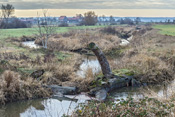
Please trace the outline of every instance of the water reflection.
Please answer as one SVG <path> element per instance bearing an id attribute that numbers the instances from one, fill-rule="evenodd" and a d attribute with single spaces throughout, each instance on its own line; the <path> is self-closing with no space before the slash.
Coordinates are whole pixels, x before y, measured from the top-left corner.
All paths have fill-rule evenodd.
<path id="1" fill-rule="evenodd" d="M 49 99 L 45 100 L 41 102 L 44 107 L 44 110 L 41 110 L 36 108 L 32 106 L 31 106 L 24 112 L 19 115 L 22 117 L 59 117 L 63 115 L 64 114 L 68 114 L 68 113 L 70 114 L 77 105 L 77 103 L 76 102 L 68 101 L 60 101 L 56 99 Z"/>
<path id="2" fill-rule="evenodd" d="M 33 48 L 40 48 L 40 46 L 36 44 L 35 45 L 35 41 L 25 41 L 27 42 L 22 42 L 22 44 L 28 47 Z"/>
<path id="3" fill-rule="evenodd" d="M 128 98 L 126 97 L 131 97 L 137 100 L 146 97 L 144 96 L 148 97 L 167 99 L 174 94 L 175 86 L 175 81 L 173 81 L 173 82 L 167 85 L 153 85 L 141 87 L 140 88 L 136 87 L 127 87 L 116 90 L 112 92 L 111 91 L 111 96 L 115 98 L 113 99 L 120 100 Z"/>
<path id="4" fill-rule="evenodd" d="M 101 67 L 98 61 L 95 57 L 87 57 L 89 58 L 85 58 L 83 62 L 80 66 L 79 70 L 77 71 L 77 75 L 78 75 L 83 78 L 85 78 L 86 72 L 89 70 L 87 69 L 92 69 L 92 71 L 94 75 L 99 72 L 101 71 Z"/>
<path id="5" fill-rule="evenodd" d="M 63 115 L 64 114 L 71 114 L 74 109 L 79 105 L 77 104 L 86 103 L 86 101 L 92 99 L 84 95 L 79 95 L 75 96 L 67 95 L 67 97 L 63 98 L 56 98 L 44 99 L 40 99 L 24 101 L 10 103 L 4 106 L 1 106 L 0 109 L 0 117 L 59 117 Z"/>

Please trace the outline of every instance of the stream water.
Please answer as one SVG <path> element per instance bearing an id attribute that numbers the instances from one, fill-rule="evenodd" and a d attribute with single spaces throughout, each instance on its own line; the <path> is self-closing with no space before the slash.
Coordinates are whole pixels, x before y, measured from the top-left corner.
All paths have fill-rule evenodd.
<path id="1" fill-rule="evenodd" d="M 0 106 L 0 117 L 60 117 L 64 115 L 62 114 L 71 114 L 74 109 L 80 104 L 85 103 L 89 100 L 91 100 L 91 98 L 83 94 L 79 94 L 81 95 L 72 95 L 74 96 L 68 95 L 67 94 L 65 98 L 59 98 L 55 97 L 47 99 L 39 99 L 24 101 L 9 103 L 8 104 L 4 106 Z M 162 98 L 168 97 L 170 96 L 172 91 L 175 90 L 170 84 L 167 88 L 167 86 L 161 87 L 163 86 L 156 86 L 149 88 L 151 89 L 146 88 L 148 87 L 140 88 L 127 87 L 116 90 L 112 92 L 111 91 L 111 96 L 115 98 L 113 99 L 119 100 L 125 99 L 129 96 L 131 96 L 136 99 L 139 99 L 149 95 L 150 92 L 154 96 Z M 147 92 L 148 94 L 145 93 Z"/>
<path id="2" fill-rule="evenodd" d="M 22 42 L 23 45 L 31 48 L 40 48 L 40 46 L 36 44 L 35 45 L 35 41 L 25 41 L 27 42 Z"/>
<path id="3" fill-rule="evenodd" d="M 79 94 L 81 95 L 66 95 L 66 97 L 65 98 L 61 98 L 55 97 L 47 99 L 39 99 L 26 101 L 14 102 L 0 107 L 0 117 L 60 117 L 64 115 L 62 114 L 71 114 L 74 109 L 80 104 L 85 103 L 89 100 L 91 100 L 92 99 L 84 94 Z M 171 92 L 175 90 L 175 86 L 174 88 L 175 81 L 166 86 L 160 86 L 144 87 L 140 88 L 128 87 L 122 88 L 111 92 L 111 95 L 114 99 L 119 100 L 125 99 L 129 96 L 134 97 L 132 98 L 138 99 L 142 98 L 145 96 L 152 95 L 156 97 L 163 98 L 167 98 L 171 96 Z M 93 57 L 89 59 L 86 58 L 80 67 L 80 69 L 77 73 L 82 76 L 84 76 L 87 69 L 90 68 L 92 69 L 93 73 L 99 72 L 100 68 L 98 61 Z"/>
<path id="4" fill-rule="evenodd" d="M 66 98 L 59 98 L 55 97 L 47 99 L 40 99 L 25 101 L 16 102 L 10 103 L 4 106 L 0 106 L 0 117 L 59 117 L 63 115 L 64 114 L 71 114 L 74 109 L 81 103 L 85 103 L 89 100 L 91 100 L 92 99 L 83 94 L 79 94 L 81 95 L 72 95 L 74 96 L 67 95 Z M 171 96 L 171 92 L 175 90 L 174 83 L 175 85 L 175 81 L 174 81 L 167 86 L 157 86 L 138 88 L 127 87 L 116 90 L 110 93 L 112 97 L 117 100 L 125 99 L 129 96 L 131 96 L 136 99 L 142 98 L 145 96 L 151 95 L 151 94 L 156 97 L 165 98 Z M 92 69 L 93 75 L 101 70 L 100 65 L 97 59 L 93 57 L 88 57 L 90 58 L 85 58 L 83 63 L 80 65 L 80 69 L 77 71 L 77 75 L 78 75 L 84 78 L 86 74 L 86 72 L 89 68 Z M 25 42 L 24 45 L 32 47 L 39 47 L 33 43 L 35 42 Z"/>

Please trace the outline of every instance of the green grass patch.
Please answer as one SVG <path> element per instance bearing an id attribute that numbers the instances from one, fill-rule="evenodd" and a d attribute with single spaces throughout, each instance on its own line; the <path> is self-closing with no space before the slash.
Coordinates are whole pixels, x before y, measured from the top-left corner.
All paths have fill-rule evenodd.
<path id="1" fill-rule="evenodd" d="M 34 69 L 21 68 L 18 68 L 18 71 L 24 74 L 25 74 L 29 75 L 35 71 Z"/>
<path id="2" fill-rule="evenodd" d="M 56 52 L 54 53 L 59 60 L 63 60 L 71 56 L 73 54 L 62 53 L 64 52 Z"/>
<path id="3" fill-rule="evenodd" d="M 158 29 L 160 29 L 160 34 L 165 35 L 175 36 L 175 25 L 171 24 L 172 25 L 154 25 L 153 28 Z"/>
<path id="4" fill-rule="evenodd" d="M 122 75 L 133 76 L 134 75 L 134 71 L 127 69 L 121 69 L 117 70 L 114 70 L 113 73 L 118 76 L 124 76 Z"/>
<path id="5" fill-rule="evenodd" d="M 6 38 L 11 37 L 20 37 L 24 35 L 27 36 L 31 36 L 37 34 L 38 32 L 37 33 L 37 28 L 20 28 L 18 29 L 5 29 L 1 30 L 1 33 L 4 35 L 0 35 L 0 37 Z M 56 30 L 57 33 L 63 33 L 73 29 L 78 29 L 76 30 L 81 29 L 87 29 L 102 28 L 106 26 L 76 26 L 74 27 L 57 27 Z"/>

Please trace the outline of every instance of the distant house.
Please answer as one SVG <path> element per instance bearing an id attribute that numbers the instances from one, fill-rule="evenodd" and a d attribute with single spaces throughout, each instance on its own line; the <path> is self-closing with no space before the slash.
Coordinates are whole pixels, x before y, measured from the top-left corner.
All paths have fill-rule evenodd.
<path id="1" fill-rule="evenodd" d="M 59 22 L 62 22 L 67 23 L 68 19 L 66 16 L 60 16 L 59 18 Z"/>
<path id="2" fill-rule="evenodd" d="M 68 23 L 77 25 L 81 23 L 83 19 L 83 17 L 75 16 L 77 17 L 72 17 L 68 18 Z"/>
<path id="3" fill-rule="evenodd" d="M 32 24 L 34 23 L 34 18 L 30 17 L 32 18 L 20 18 L 20 22 L 21 21 L 25 23 Z"/>

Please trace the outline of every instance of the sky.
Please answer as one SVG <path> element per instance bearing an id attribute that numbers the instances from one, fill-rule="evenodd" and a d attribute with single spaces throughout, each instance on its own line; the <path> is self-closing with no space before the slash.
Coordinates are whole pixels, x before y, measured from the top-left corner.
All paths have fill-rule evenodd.
<path id="1" fill-rule="evenodd" d="M 175 16 L 175 0 L 0 0 L 0 4 L 8 4 L 6 3 L 12 4 L 15 8 L 16 10 L 15 15 L 20 17 L 36 16 L 37 12 L 41 12 L 41 9 L 49 9 L 49 13 L 54 16 L 58 16 L 62 15 L 73 16 L 78 13 L 82 13 L 89 11 L 95 11 L 97 15 L 104 15 L 108 16 L 110 15 L 122 17 L 131 16 L 136 17 L 134 16 L 145 17 L 171 17 Z"/>

